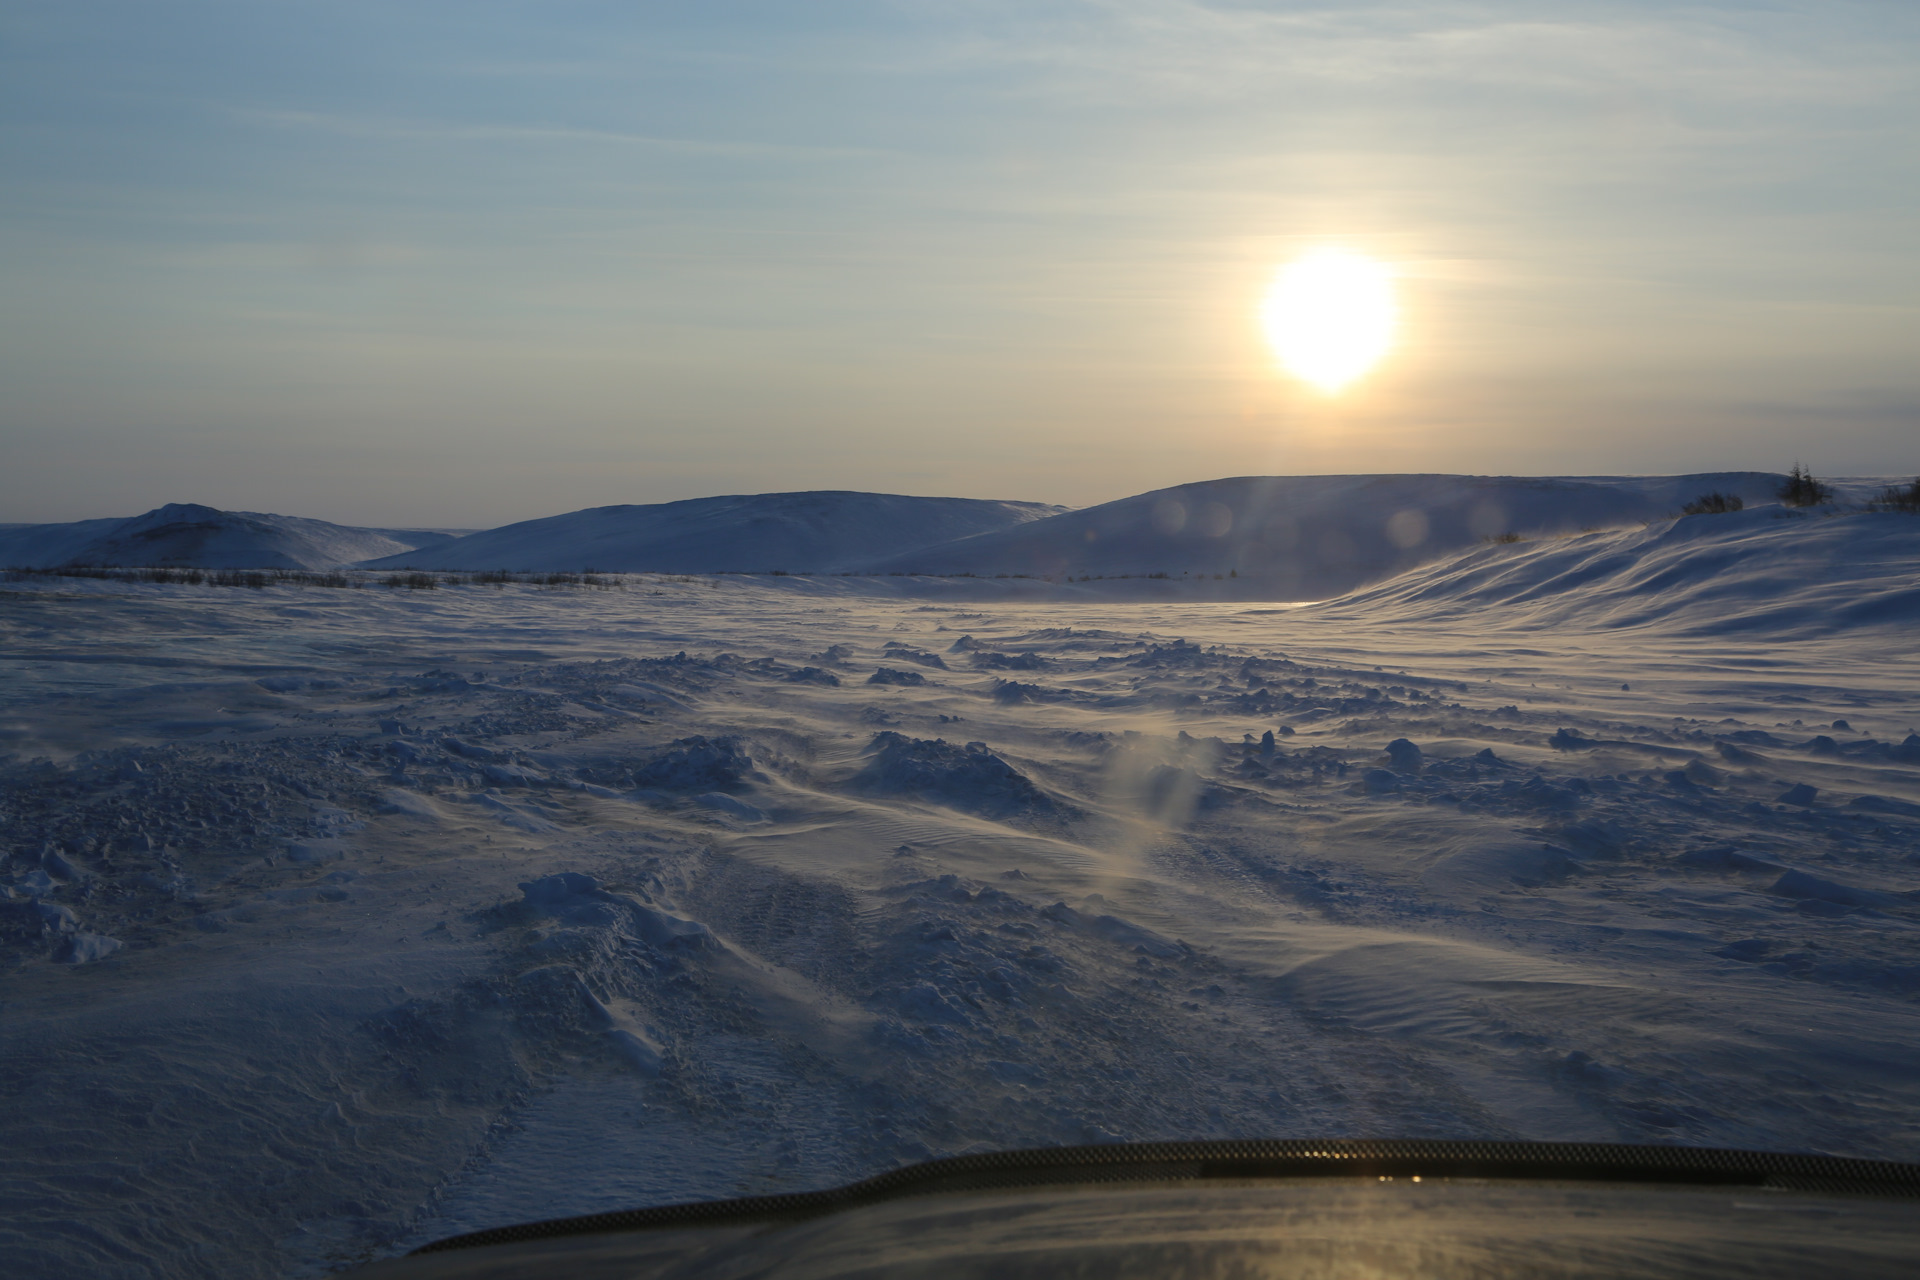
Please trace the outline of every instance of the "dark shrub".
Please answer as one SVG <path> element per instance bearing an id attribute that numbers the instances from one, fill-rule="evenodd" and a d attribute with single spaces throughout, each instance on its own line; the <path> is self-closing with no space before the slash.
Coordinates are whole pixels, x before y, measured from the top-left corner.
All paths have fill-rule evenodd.
<path id="1" fill-rule="evenodd" d="M 1909 486 L 1892 486 L 1883 491 L 1873 504 L 1876 508 L 1914 513 L 1920 513 L 1920 476 L 1916 478 Z"/>
<path id="2" fill-rule="evenodd" d="M 1717 514 L 1742 511 L 1744 504 L 1743 499 L 1738 496 L 1712 492 L 1703 495 L 1684 505 L 1682 510 L 1685 515 Z"/>

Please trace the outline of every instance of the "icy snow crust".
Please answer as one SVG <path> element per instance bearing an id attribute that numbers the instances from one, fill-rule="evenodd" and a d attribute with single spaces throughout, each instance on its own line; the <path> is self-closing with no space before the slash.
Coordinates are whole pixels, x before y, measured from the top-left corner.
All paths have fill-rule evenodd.
<path id="1" fill-rule="evenodd" d="M 0 595 L 0 874 L 0 1030 L 0 1255 L 18 1276 L 302 1275 L 480 1226 L 630 1205 L 828 1185 L 929 1156 L 1042 1143 L 1243 1135 L 1504 1136 L 1724 1144 L 1920 1159 L 1920 685 L 1909 605 L 1920 520 L 1872 515 L 1780 520 L 1762 513 L 1487 550 L 1322 607 L 1007 598 L 1008 584 L 854 580 L 629 577 L 621 590 L 472 585 L 419 592 L 278 586 L 256 591 L 35 578 Z"/>

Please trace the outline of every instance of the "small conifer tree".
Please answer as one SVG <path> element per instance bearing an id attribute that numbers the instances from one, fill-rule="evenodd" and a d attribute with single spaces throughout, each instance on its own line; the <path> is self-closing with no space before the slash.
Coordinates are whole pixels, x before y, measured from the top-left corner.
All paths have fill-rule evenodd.
<path id="1" fill-rule="evenodd" d="M 1778 497 L 1784 505 L 1796 507 L 1805 507 L 1821 505 L 1831 501 L 1833 497 L 1833 489 L 1812 476 L 1810 470 L 1796 461 L 1787 480 L 1778 489 Z"/>

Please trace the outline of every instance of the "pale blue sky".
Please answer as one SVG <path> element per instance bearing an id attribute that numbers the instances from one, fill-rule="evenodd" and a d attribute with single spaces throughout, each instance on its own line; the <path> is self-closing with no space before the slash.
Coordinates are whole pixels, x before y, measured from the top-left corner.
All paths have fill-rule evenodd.
<path id="1" fill-rule="evenodd" d="M 0 521 L 129 514 L 173 499 L 366 523 L 488 525 L 595 504 L 822 486 L 1090 503 L 1178 481 L 1244 473 L 1407 470 L 1579 473 L 1785 467 L 1798 458 L 1834 475 L 1920 470 L 1920 8 L 1909 3 L 1583 4 L 810 3 L 806 4 L 0 3 Z M 1276 374 L 1254 317 L 1267 281 L 1290 256 L 1332 242 L 1393 263 L 1406 313 L 1400 346 L 1368 380 L 1329 403 Z"/>

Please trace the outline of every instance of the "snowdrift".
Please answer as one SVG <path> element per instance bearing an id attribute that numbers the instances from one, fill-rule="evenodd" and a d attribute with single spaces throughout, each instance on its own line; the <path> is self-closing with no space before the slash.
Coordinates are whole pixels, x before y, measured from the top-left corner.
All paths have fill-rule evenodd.
<path id="1" fill-rule="evenodd" d="M 895 552 L 867 567 L 880 572 L 1081 577 L 1232 575 L 1241 598 L 1312 599 L 1331 597 L 1503 534 L 1546 534 L 1617 526 L 1675 515 L 1684 503 L 1710 490 L 1737 495 L 1750 503 L 1771 501 L 1782 476 L 1770 473 L 1737 472 L 1658 477 L 1481 477 L 1432 474 L 1229 478 L 1168 488 L 923 550 Z"/>
<path id="2" fill-rule="evenodd" d="M 1166 598 L 1102 604 L 1109 581 L 659 575 L 621 590 L 527 582 L 338 591 L 295 580 L 252 591 L 32 577 L 9 585 L 0 765 L 0 965 L 7 976 L 0 1159 L 11 1275 L 85 1275 L 309 1275 L 467 1230 L 624 1207 L 819 1187 L 966 1150 L 1271 1133 L 1389 1132 L 1919 1156 L 1920 774 L 1912 568 L 1920 518 L 1770 510 L 1472 550 L 1345 599 L 1304 607 L 1194 605 L 1220 582 L 1150 581 Z"/>
<path id="3" fill-rule="evenodd" d="M 1333 616 L 1399 621 L 1475 620 L 1498 626 L 1620 628 L 1655 625 L 1696 634 L 1755 632 L 1814 635 L 1878 626 L 1910 626 L 1920 621 L 1920 517 L 1896 512 L 1806 512 L 1770 505 L 1737 513 L 1683 517 L 1637 529 L 1482 548 L 1318 606 Z"/>
<path id="4" fill-rule="evenodd" d="M 884 554 L 959 539 L 1056 515 L 1063 507 L 1039 503 L 894 495 L 840 491 L 724 496 L 657 504 L 598 507 L 509 525 L 409 554 L 390 555 L 365 567 L 532 571 L 596 569 L 611 572 L 830 572 L 851 568 Z"/>
<path id="5" fill-rule="evenodd" d="M 175 566 L 221 569 L 328 570 L 453 540 L 451 534 L 422 530 L 396 530 L 349 527 L 318 520 L 261 513 L 224 511 L 200 504 L 169 504 L 136 517 L 0 528 L 0 565 L 23 568 L 47 568 L 70 565 L 109 566 Z"/>

